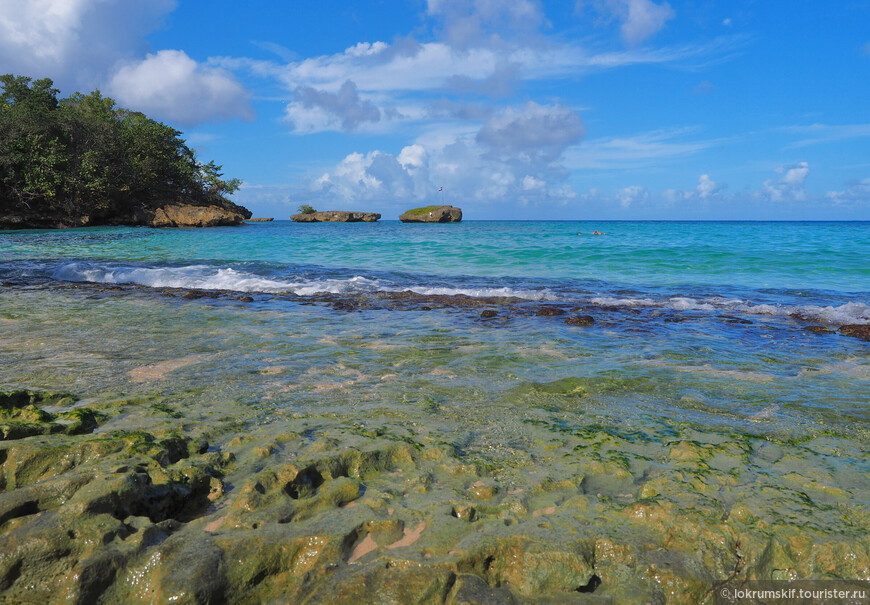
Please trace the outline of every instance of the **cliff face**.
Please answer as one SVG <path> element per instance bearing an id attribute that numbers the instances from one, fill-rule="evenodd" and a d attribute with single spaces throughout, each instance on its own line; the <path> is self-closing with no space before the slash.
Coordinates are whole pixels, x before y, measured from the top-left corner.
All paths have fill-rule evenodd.
<path id="1" fill-rule="evenodd" d="M 462 219 L 462 212 L 460 208 L 449 205 L 441 205 L 437 206 L 431 206 L 409 210 L 398 217 L 403 222 L 440 223 L 451 222 L 460 222 Z"/>
<path id="2" fill-rule="evenodd" d="M 295 222 L 375 222 L 381 218 L 380 213 L 344 211 L 318 211 L 313 213 L 301 214 L 303 213 L 291 215 L 291 220 Z"/>
<path id="3" fill-rule="evenodd" d="M 251 217 L 251 212 L 240 206 L 233 204 L 234 208 L 213 205 L 207 206 L 180 205 L 168 205 L 158 208 L 154 212 L 154 217 L 147 223 L 154 227 L 209 227 L 241 224 L 244 220 Z"/>
<path id="4" fill-rule="evenodd" d="M 251 212 L 244 207 L 225 200 L 208 203 L 177 202 L 164 204 L 153 207 L 142 206 L 126 209 L 104 209 L 99 214 L 79 216 L 60 216 L 40 210 L 18 209 L 0 209 L 0 229 L 22 229 L 65 228 L 108 225 L 163 227 L 204 227 L 238 225 L 251 216 Z"/>

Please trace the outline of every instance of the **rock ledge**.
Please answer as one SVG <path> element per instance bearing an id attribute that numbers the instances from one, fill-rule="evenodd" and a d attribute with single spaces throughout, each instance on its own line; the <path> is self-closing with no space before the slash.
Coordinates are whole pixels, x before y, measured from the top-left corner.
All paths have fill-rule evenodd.
<path id="1" fill-rule="evenodd" d="M 306 223 L 317 222 L 375 222 L 381 218 L 380 213 L 347 211 L 319 211 L 311 213 L 303 213 L 295 214 L 290 217 L 292 222 L 302 222 Z"/>
<path id="2" fill-rule="evenodd" d="M 114 207 L 102 210 L 100 214 L 89 215 L 61 216 L 56 213 L 39 209 L 32 211 L 0 214 L 0 229 L 25 229 L 68 228 L 98 226 L 198 227 L 205 227 L 239 225 L 252 216 L 251 212 L 244 207 L 225 200 L 209 203 L 181 201 L 150 205 L 141 205 L 133 208 L 121 209 Z"/>
<path id="3" fill-rule="evenodd" d="M 404 223 L 412 222 L 419 223 L 433 223 L 460 222 L 462 219 L 462 209 L 448 205 L 439 205 L 435 206 L 430 206 L 409 210 L 398 217 Z"/>

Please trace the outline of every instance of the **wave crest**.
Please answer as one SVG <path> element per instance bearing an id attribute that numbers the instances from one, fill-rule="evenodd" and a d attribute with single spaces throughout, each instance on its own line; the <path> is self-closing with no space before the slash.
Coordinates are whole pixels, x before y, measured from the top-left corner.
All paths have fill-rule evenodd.
<path id="1" fill-rule="evenodd" d="M 53 278 L 65 281 L 113 284 L 134 284 L 158 288 L 177 288 L 270 293 L 289 293 L 301 296 L 310 296 L 323 293 L 342 294 L 409 291 L 424 295 L 463 295 L 477 298 L 486 297 L 511 297 L 529 300 L 553 300 L 557 298 L 547 290 L 528 290 L 505 287 L 496 288 L 484 287 L 470 288 L 390 284 L 382 280 L 358 276 L 347 278 L 326 278 L 314 279 L 294 278 L 289 280 L 273 279 L 231 268 L 224 268 L 205 265 L 193 265 L 181 267 L 142 267 L 120 266 L 110 267 L 77 262 L 63 265 L 54 272 Z"/>

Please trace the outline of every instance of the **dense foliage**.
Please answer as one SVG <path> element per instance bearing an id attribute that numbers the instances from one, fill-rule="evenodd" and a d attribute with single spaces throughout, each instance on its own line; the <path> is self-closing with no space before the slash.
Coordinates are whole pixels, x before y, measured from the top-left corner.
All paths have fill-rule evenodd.
<path id="1" fill-rule="evenodd" d="M 180 132 L 141 113 L 119 108 L 113 100 L 95 91 L 87 95 L 79 93 L 59 100 L 51 79 L 32 80 L 26 77 L 2 75 L 0 84 L 0 209 L 13 212 L 50 214 L 69 217 L 123 212 L 132 208 L 181 201 L 200 203 L 223 200 L 223 195 L 233 193 L 241 183 L 238 179 L 222 180 L 221 167 L 211 162 L 202 165 L 180 137 Z"/>
<path id="2" fill-rule="evenodd" d="M 305 204 L 298 206 L 298 212 L 302 214 L 314 214 L 316 211 L 312 206 Z"/>

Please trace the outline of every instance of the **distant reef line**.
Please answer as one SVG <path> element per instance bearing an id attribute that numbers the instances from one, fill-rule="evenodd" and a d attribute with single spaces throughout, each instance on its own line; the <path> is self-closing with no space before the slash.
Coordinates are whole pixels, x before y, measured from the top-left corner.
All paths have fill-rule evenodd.
<path id="1" fill-rule="evenodd" d="M 338 210 L 320 211 L 315 210 L 310 206 L 305 205 L 300 207 L 300 212 L 291 216 L 291 221 L 303 223 L 332 222 L 377 222 L 381 217 L 380 213 L 354 211 L 342 211 Z M 462 212 L 460 208 L 449 205 L 432 205 L 409 210 L 401 214 L 399 218 L 402 222 L 433 223 L 460 222 L 462 218 Z"/>

